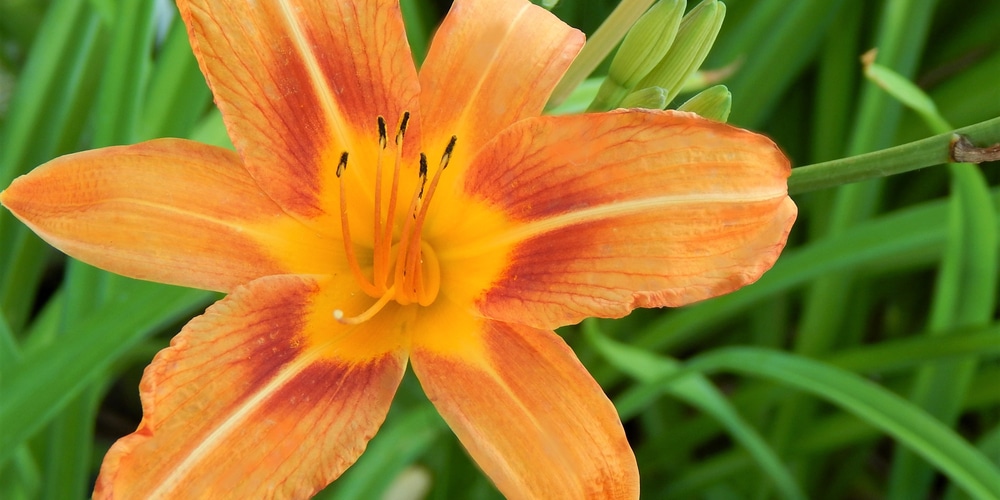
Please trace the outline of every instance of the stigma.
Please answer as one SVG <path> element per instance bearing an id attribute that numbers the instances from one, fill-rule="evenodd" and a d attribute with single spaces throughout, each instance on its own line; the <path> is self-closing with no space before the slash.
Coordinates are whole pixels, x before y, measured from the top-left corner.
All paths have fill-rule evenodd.
<path id="1" fill-rule="evenodd" d="M 440 293 L 441 277 L 440 263 L 433 248 L 421 237 L 429 207 L 442 175 L 449 162 L 458 137 L 452 136 L 441 157 L 433 176 L 429 178 L 429 169 L 426 155 L 420 152 L 417 184 L 409 197 L 407 207 L 398 218 L 399 198 L 403 145 L 410 116 L 409 112 L 403 112 L 394 137 L 392 178 L 388 192 L 383 194 L 383 178 L 388 139 L 386 121 L 381 115 L 377 117 L 378 143 L 375 173 L 372 261 L 370 277 L 360 265 L 351 235 L 347 198 L 350 194 L 343 175 L 347 170 L 350 158 L 349 151 L 342 152 L 336 170 L 339 186 L 341 228 L 346 257 L 351 274 L 361 290 L 376 301 L 368 309 L 354 316 L 347 316 L 340 308 L 333 312 L 334 318 L 343 324 L 360 324 L 372 318 L 389 303 L 394 301 L 401 305 L 418 304 L 425 307 L 432 304 Z M 388 196 L 386 213 L 382 214 L 383 196 Z"/>

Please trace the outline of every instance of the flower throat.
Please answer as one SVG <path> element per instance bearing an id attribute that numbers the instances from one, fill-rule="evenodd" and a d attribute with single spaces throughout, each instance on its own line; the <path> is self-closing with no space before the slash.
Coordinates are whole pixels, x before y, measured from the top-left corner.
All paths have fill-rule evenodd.
<path id="1" fill-rule="evenodd" d="M 370 319 L 392 300 L 402 305 L 417 304 L 427 306 L 434 302 L 440 290 L 440 264 L 434 251 L 429 244 L 420 238 L 428 208 L 442 173 L 447 166 L 458 138 L 452 136 L 442 155 L 436 171 L 428 186 L 428 168 L 426 156 L 422 151 L 419 156 L 419 181 L 411 197 L 398 242 L 393 241 L 402 157 L 403 142 L 410 114 L 404 111 L 395 136 L 395 157 L 387 210 L 383 221 L 382 206 L 383 155 L 387 147 L 386 121 L 382 116 L 378 116 L 378 138 L 379 144 L 375 175 L 372 277 L 369 281 L 358 263 L 351 237 L 347 204 L 347 190 L 343 176 L 348 166 L 348 151 L 342 152 L 336 171 L 340 186 L 339 190 L 342 234 L 348 263 L 353 276 L 364 293 L 378 300 L 359 315 L 347 317 L 340 308 L 333 312 L 335 319 L 346 324 L 359 324 Z"/>

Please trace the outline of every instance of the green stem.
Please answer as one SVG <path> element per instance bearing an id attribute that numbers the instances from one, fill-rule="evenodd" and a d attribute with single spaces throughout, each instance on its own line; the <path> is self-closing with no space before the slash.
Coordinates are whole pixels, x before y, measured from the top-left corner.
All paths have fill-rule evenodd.
<path id="1" fill-rule="evenodd" d="M 951 147 L 955 134 L 967 136 L 972 142 L 980 146 L 992 144 L 1000 142 L 1000 117 L 943 134 L 937 135 L 918 141 L 874 152 L 811 165 L 795 168 L 788 182 L 789 194 L 797 194 L 829 188 L 874 178 L 879 178 L 946 163 L 951 161 Z"/>

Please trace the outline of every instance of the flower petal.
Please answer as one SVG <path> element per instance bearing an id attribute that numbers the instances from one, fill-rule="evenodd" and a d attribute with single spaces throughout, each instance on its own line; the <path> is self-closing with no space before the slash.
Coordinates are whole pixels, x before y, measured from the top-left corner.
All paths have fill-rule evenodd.
<path id="1" fill-rule="evenodd" d="M 459 137 L 453 164 L 462 165 L 484 144 L 501 130 L 520 119 L 539 115 L 550 93 L 583 45 L 583 34 L 567 25 L 547 11 L 524 0 L 456 0 L 434 37 L 427 57 L 420 71 L 421 101 L 424 123 L 424 148 L 432 158 L 442 150 L 452 135 Z"/>
<path id="2" fill-rule="evenodd" d="M 476 318 L 449 302 L 440 300 L 419 317 L 413 342 L 412 366 L 425 391 L 471 455 L 504 495 L 510 498 L 638 498 L 638 468 L 615 409 L 563 340 L 552 332 Z"/>
<path id="3" fill-rule="evenodd" d="M 406 365 L 406 347 L 400 331 L 400 310 L 385 311 L 374 320 L 352 329 L 339 324 L 331 316 L 331 308 L 360 305 L 345 284 L 289 275 L 262 278 L 239 289 L 190 322 L 146 370 L 140 387 L 144 416 L 136 432 L 119 440 L 104 459 L 95 492 L 97 498 L 158 498 L 162 496 L 190 498 L 283 498 L 308 497 L 331 482 L 356 460 L 383 421 Z"/>
<path id="4" fill-rule="evenodd" d="M 523 121 L 507 129 L 474 160 L 464 184 L 466 192 L 505 213 L 515 224 L 505 232 L 451 251 L 441 259 L 456 258 L 462 253 L 508 252 L 508 266 L 479 300 L 479 310 L 488 317 L 540 327 L 554 327 L 576 322 L 588 316 L 620 317 L 637 307 L 679 306 L 732 291 L 752 282 L 772 266 L 783 247 L 798 209 L 787 195 L 788 161 L 768 138 L 687 113 L 623 110 L 606 114 L 540 118 Z"/>
<path id="5" fill-rule="evenodd" d="M 287 215 L 257 187 L 233 151 L 178 139 L 162 139 L 130 146 L 111 147 L 60 157 L 15 180 L 0 196 L 0 202 L 49 243 L 72 256 L 96 266 L 131 277 L 205 289 L 225 291 L 264 275 L 291 273 L 334 273 L 342 260 L 343 247 L 340 241 L 323 239 Z"/>
<path id="6" fill-rule="evenodd" d="M 347 151 L 363 165 L 374 161 L 378 139 L 377 115 L 382 115 L 392 128 L 406 109 L 416 113 L 419 84 L 410 53 L 397 0 L 303 2 L 291 0 L 256 2 L 209 0 L 184 0 L 177 2 L 192 39 L 192 46 L 223 115 L 230 135 L 251 174 L 274 200 L 289 212 L 307 218 L 337 212 L 335 193 L 334 175 L 341 153 Z M 365 169 L 348 169 L 357 174 Z"/>

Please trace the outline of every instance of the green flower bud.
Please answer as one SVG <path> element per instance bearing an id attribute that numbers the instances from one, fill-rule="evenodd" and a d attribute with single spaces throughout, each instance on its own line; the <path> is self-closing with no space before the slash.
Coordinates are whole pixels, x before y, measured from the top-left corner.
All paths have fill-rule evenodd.
<path id="1" fill-rule="evenodd" d="M 667 91 L 660 87 L 650 87 L 633 92 L 624 98 L 619 107 L 627 108 L 663 109 L 667 104 L 666 98 L 667 96 Z"/>
<path id="2" fill-rule="evenodd" d="M 717 85 L 704 90 L 693 97 L 681 105 L 677 109 L 681 111 L 687 111 L 696 113 L 706 118 L 717 121 L 726 122 L 730 113 L 732 101 L 732 94 L 725 85 Z"/>
<path id="3" fill-rule="evenodd" d="M 659 64 L 638 83 L 637 87 L 642 88 L 656 86 L 662 87 L 668 90 L 668 102 L 676 96 L 684 83 L 703 63 L 718 34 L 725 16 L 726 6 L 717 0 L 705 0 L 687 14 L 682 20 L 674 43 Z"/>
<path id="4" fill-rule="evenodd" d="M 621 83 L 623 87 L 632 88 L 655 67 L 667 53 L 677 34 L 686 5 L 686 0 L 660 0 L 655 4 L 634 24 L 625 37 L 610 66 L 609 77 Z"/>
<path id="5" fill-rule="evenodd" d="M 622 100 L 646 74 L 650 72 L 667 53 L 677 34 L 686 5 L 686 0 L 660 0 L 638 19 L 626 35 L 610 66 L 609 73 L 590 110 L 605 110 L 618 107 Z"/>
<path id="6" fill-rule="evenodd" d="M 649 7 L 653 4 L 653 0 L 621 0 L 618 5 L 588 40 L 553 91 L 546 108 L 551 109 L 560 105 L 573 90 L 591 74 L 622 39 L 628 31 Z"/>

